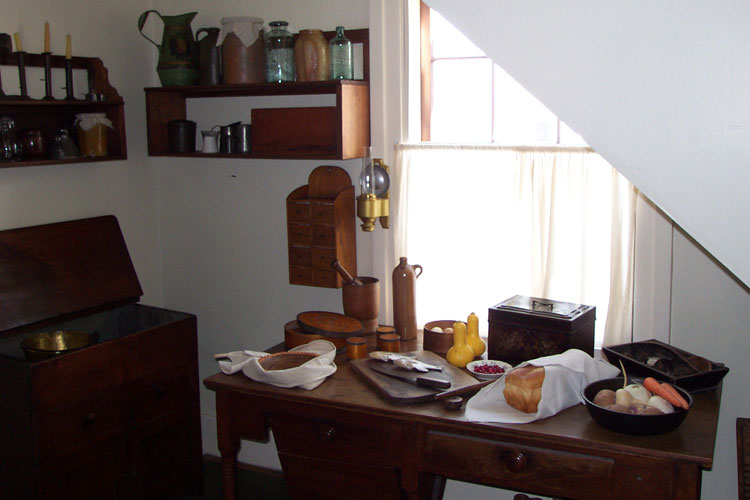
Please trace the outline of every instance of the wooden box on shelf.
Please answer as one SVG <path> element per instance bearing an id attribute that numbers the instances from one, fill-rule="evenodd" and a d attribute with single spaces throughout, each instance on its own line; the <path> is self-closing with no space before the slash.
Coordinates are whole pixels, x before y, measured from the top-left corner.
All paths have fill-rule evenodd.
<path id="1" fill-rule="evenodd" d="M 343 284 L 341 277 L 330 265 L 337 258 L 345 269 L 356 275 L 356 232 L 354 187 L 347 172 L 339 167 L 329 166 L 320 166 L 313 170 L 309 177 L 308 185 L 297 188 L 287 196 L 287 217 L 290 284 L 336 288 L 340 288 Z"/>
<path id="2" fill-rule="evenodd" d="M 64 128 L 71 131 L 77 113 L 105 113 L 114 127 L 108 133 L 108 154 L 104 157 L 80 157 L 61 159 L 23 159 L 19 161 L 0 162 L 0 168 L 120 160 L 127 159 L 127 147 L 125 129 L 124 101 L 115 88 L 111 86 L 108 80 L 108 72 L 99 58 L 71 57 L 72 70 L 84 70 L 88 71 L 89 93 L 98 100 L 22 98 L 18 95 L 0 95 L 0 116 L 8 116 L 14 120 L 17 132 L 32 129 L 40 130 L 50 146 L 57 131 Z M 44 67 L 44 57 L 39 54 L 24 54 L 25 67 Z M 0 65 L 18 66 L 18 53 L 0 53 Z M 62 71 L 65 66 L 65 57 L 52 55 L 50 61 L 51 71 Z"/>
<path id="3" fill-rule="evenodd" d="M 358 80 L 241 84 L 224 84 L 212 86 L 179 86 L 146 88 L 148 150 L 149 156 L 180 156 L 230 158 L 327 159 L 348 159 L 361 157 L 366 146 L 370 144 L 369 69 L 369 29 L 359 29 L 346 32 L 352 43 L 363 45 L 363 80 Z M 260 109 L 249 110 L 252 127 L 251 142 L 253 151 L 249 154 L 195 153 L 170 153 L 168 145 L 167 122 L 174 120 L 190 119 L 187 115 L 187 99 L 262 96 L 301 96 L 305 95 L 335 95 L 335 106 L 311 108 L 303 107 Z M 335 36 L 335 32 L 325 32 L 324 36 L 328 39 Z"/>

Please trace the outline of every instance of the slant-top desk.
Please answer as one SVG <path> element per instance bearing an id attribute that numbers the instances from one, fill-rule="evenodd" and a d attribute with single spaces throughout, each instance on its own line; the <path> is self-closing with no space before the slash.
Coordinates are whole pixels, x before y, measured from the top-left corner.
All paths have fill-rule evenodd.
<path id="1" fill-rule="evenodd" d="M 354 372 L 343 355 L 336 357 L 337 371 L 315 390 L 283 389 L 254 382 L 240 373 L 229 376 L 220 373 L 203 380 L 207 388 L 216 392 L 219 449 L 222 457 L 224 498 L 234 500 L 236 459 L 241 439 L 267 441 L 272 429 L 289 493 L 294 498 L 414 499 L 442 497 L 445 477 L 547 496 L 582 499 L 699 499 L 702 470 L 711 469 L 722 387 L 694 395 L 694 406 L 678 430 L 655 436 L 631 436 L 609 431 L 594 423 L 582 403 L 544 420 L 526 424 L 486 424 L 466 421 L 463 410 L 445 410 L 442 401 L 398 406 L 381 397 L 362 376 Z"/>

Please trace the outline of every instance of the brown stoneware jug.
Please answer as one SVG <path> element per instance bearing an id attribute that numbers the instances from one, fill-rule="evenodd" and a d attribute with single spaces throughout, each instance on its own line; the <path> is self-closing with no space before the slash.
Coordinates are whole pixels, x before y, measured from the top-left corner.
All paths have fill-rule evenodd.
<path id="1" fill-rule="evenodd" d="M 400 335 L 402 340 L 412 340 L 416 338 L 417 334 L 416 309 L 415 304 L 416 279 L 422 274 L 422 266 L 417 264 L 412 265 L 408 264 L 406 257 L 401 257 L 398 265 L 394 270 L 392 275 L 393 295 L 393 303 L 394 325 L 397 334 Z"/>

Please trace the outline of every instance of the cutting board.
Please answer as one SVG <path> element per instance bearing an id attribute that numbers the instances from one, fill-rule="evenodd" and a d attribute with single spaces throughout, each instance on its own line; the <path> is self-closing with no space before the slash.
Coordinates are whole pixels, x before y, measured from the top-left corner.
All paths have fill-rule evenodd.
<path id="1" fill-rule="evenodd" d="M 379 392 L 394 403 L 406 404 L 431 401 L 457 395 L 476 390 L 492 381 L 479 381 L 469 374 L 447 362 L 444 358 L 430 351 L 417 351 L 402 354 L 412 356 L 419 360 L 429 364 L 443 367 L 442 371 L 429 371 L 436 376 L 451 380 L 451 387 L 443 391 L 436 389 L 422 387 L 376 372 L 369 367 L 369 362 L 385 364 L 392 370 L 397 370 L 399 374 L 404 374 L 413 379 L 423 374 L 422 372 L 410 371 L 399 368 L 390 363 L 385 363 L 367 358 L 363 359 L 350 361 L 351 368 L 366 379 Z"/>

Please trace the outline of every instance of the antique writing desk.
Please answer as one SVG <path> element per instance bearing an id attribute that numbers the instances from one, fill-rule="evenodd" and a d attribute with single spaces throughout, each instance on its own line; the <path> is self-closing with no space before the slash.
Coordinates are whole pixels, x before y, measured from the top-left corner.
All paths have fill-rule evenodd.
<path id="1" fill-rule="evenodd" d="M 699 499 L 702 470 L 711 468 L 718 417 L 721 388 L 696 394 L 694 405 L 684 423 L 676 430 L 659 436 L 629 436 L 604 429 L 592 421 L 583 405 L 574 406 L 550 418 L 528 424 L 485 424 L 466 421 L 463 410 L 446 410 L 441 402 L 397 406 L 380 396 L 361 376 L 353 371 L 343 355 L 337 356 L 338 371 L 315 390 L 283 389 L 254 382 L 240 373 L 229 376 L 219 373 L 204 380 L 204 384 L 216 393 L 219 448 L 222 456 L 224 499 L 235 499 L 235 466 L 241 438 L 266 442 L 272 429 L 290 496 L 301 498 L 360 498 L 364 499 L 441 498 L 445 477 L 553 497 L 589 499 Z"/>

